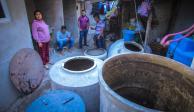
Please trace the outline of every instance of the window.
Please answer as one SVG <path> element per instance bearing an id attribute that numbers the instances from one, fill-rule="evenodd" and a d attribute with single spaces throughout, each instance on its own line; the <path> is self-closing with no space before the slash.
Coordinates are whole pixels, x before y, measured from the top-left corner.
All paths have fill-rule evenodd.
<path id="1" fill-rule="evenodd" d="M 0 18 L 5 18 L 5 15 L 3 9 L 1 2 L 0 4 Z"/>
<path id="2" fill-rule="evenodd" d="M 10 18 L 8 9 L 6 0 L 0 0 L 0 23 L 5 23 L 10 21 Z"/>

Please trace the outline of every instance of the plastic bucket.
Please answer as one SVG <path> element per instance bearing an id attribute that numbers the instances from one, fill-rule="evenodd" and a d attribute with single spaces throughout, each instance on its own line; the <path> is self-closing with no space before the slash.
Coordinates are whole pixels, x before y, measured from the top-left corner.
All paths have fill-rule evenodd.
<path id="1" fill-rule="evenodd" d="M 123 31 L 122 29 L 123 38 L 125 42 L 129 41 L 133 41 L 135 36 L 135 32 L 130 30 L 124 29 Z"/>

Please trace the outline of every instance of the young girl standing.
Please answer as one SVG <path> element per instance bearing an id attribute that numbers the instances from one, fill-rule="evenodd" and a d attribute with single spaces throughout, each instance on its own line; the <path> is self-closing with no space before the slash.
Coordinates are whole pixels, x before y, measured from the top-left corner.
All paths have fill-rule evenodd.
<path id="1" fill-rule="evenodd" d="M 33 20 L 32 27 L 32 32 L 33 38 L 36 42 L 38 46 L 38 51 L 42 59 L 43 63 L 44 64 L 46 69 L 48 69 L 49 57 L 49 45 L 50 37 L 49 30 L 48 26 L 43 19 L 43 17 L 41 11 L 37 10 L 34 13 L 35 19 Z"/>

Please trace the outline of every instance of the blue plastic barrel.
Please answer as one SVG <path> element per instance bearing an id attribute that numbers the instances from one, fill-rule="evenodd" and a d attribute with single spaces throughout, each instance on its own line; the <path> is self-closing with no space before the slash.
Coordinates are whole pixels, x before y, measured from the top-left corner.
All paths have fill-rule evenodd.
<path id="1" fill-rule="evenodd" d="M 194 55 L 194 52 L 182 52 L 179 48 L 176 53 L 175 51 L 174 58 L 173 59 L 186 65 L 189 67 L 191 66 Z"/>
<path id="2" fill-rule="evenodd" d="M 190 66 L 192 62 L 192 60 L 194 56 L 194 40 L 193 40 L 188 37 L 186 38 L 185 38 L 178 42 L 174 42 L 170 44 L 168 49 L 167 56 L 168 57 L 170 57 L 170 53 L 171 54 L 173 55 L 173 59 L 188 66 Z M 173 38 L 175 39 L 180 38 L 184 35 L 177 35 Z"/>
<path id="3" fill-rule="evenodd" d="M 81 97 L 74 93 L 69 91 L 59 90 L 53 90 L 48 92 L 42 96 L 41 96 L 33 102 L 27 107 L 26 112 L 84 112 L 86 111 L 85 106 Z"/>
<path id="4" fill-rule="evenodd" d="M 132 41 L 133 41 L 135 36 L 135 32 L 131 30 L 124 29 L 123 31 L 122 29 L 123 38 L 125 42 Z"/>
<path id="5" fill-rule="evenodd" d="M 176 51 L 176 47 L 178 47 L 177 43 L 178 45 L 178 42 L 173 42 L 169 44 L 171 45 L 168 46 L 168 50 L 166 56 L 166 57 L 170 58 L 172 54 L 173 56 Z M 175 39 L 177 39 L 182 37 L 182 35 L 176 35 L 172 38 Z"/>

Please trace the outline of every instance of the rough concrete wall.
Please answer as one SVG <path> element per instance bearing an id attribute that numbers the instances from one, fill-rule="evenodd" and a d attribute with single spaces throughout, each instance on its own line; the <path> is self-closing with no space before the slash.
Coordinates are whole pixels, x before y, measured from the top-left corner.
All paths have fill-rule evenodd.
<path id="1" fill-rule="evenodd" d="M 63 0 L 64 17 L 64 23 L 67 27 L 67 31 L 68 29 L 76 39 L 79 37 L 78 34 L 78 26 L 77 19 L 76 4 L 76 0 Z"/>
<path id="2" fill-rule="evenodd" d="M 122 25 L 121 25 L 123 28 L 130 19 L 129 14 L 131 13 L 129 13 L 131 8 L 129 8 L 129 7 L 131 3 L 132 2 L 123 2 L 121 8 L 122 6 L 122 12 L 121 10 L 122 18 L 121 16 L 122 20 Z"/>
<path id="3" fill-rule="evenodd" d="M 36 7 L 34 3 L 34 0 L 25 0 L 26 9 L 29 23 L 30 28 L 31 30 L 31 26 L 34 19 L 34 12 L 36 9 Z M 34 39 L 32 39 L 33 41 L 33 43 L 34 49 L 38 51 L 37 45 Z M 30 37 L 32 38 L 32 36 Z"/>
<path id="4" fill-rule="evenodd" d="M 43 12 L 44 18 L 46 22 L 49 26 L 54 28 L 54 33 L 56 33 L 56 31 L 60 30 L 61 25 L 65 24 L 64 23 L 63 11 L 63 7 L 62 0 L 34 0 L 35 5 L 37 9 L 41 10 Z M 71 0 L 67 0 L 69 1 Z"/>
<path id="5" fill-rule="evenodd" d="M 6 109 L 16 100 L 19 95 L 19 94 L 15 88 L 12 84 L 9 77 L 9 64 L 11 59 L 15 54 L 18 51 L 23 48 L 33 48 L 32 43 L 29 25 L 28 22 L 26 11 L 24 0 L 7 0 L 8 8 L 10 13 L 11 19 L 12 20 L 8 23 L 0 23 L 0 43 L 1 41 L 0 48 L 0 91 L 1 89 L 0 96 L 0 112 L 4 111 Z"/>
<path id="6" fill-rule="evenodd" d="M 162 0 L 158 1 L 158 2 L 154 4 L 155 11 L 159 25 L 156 27 L 155 27 L 150 31 L 149 36 L 148 42 L 150 42 L 156 39 L 157 38 L 161 38 L 166 34 L 168 27 L 168 26 L 171 16 L 172 0 L 170 1 L 167 0 L 163 1 Z"/>
<path id="7" fill-rule="evenodd" d="M 81 4 L 82 3 L 78 2 L 76 3 L 77 9 L 76 13 L 77 11 L 77 16 L 78 18 L 81 14 L 81 9 L 82 11 Z"/>
<path id="8" fill-rule="evenodd" d="M 31 25 L 34 18 L 34 12 L 36 9 L 34 2 L 34 0 L 25 0 L 26 9 L 29 22 L 30 26 Z"/>
<path id="9" fill-rule="evenodd" d="M 193 13 L 194 9 L 194 5 L 193 7 L 194 1 L 192 0 L 181 0 L 181 7 L 180 5 L 179 10 L 175 24 L 175 25 L 176 26 L 172 27 L 171 32 L 178 32 L 183 30 L 189 27 L 193 24 L 194 24 L 194 11 Z"/>
<path id="10" fill-rule="evenodd" d="M 93 15 L 91 15 L 92 9 L 93 8 L 92 3 L 91 1 L 86 1 L 85 5 L 86 7 L 85 11 L 86 9 L 86 14 L 88 17 L 90 21 L 90 25 L 94 26 L 95 24 L 96 26 L 96 23 L 93 17 Z M 94 33 L 94 30 L 90 30 L 88 31 L 93 31 Z"/>

